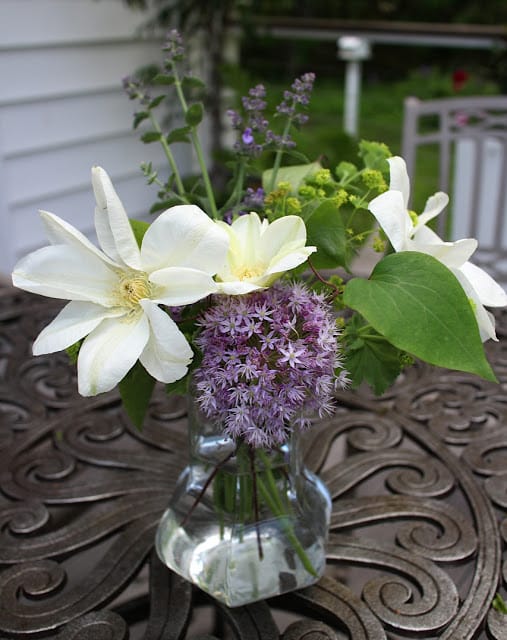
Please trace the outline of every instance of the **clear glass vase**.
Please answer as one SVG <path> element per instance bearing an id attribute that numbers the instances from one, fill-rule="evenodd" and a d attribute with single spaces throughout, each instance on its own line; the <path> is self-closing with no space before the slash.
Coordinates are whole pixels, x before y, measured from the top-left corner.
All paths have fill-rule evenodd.
<path id="1" fill-rule="evenodd" d="M 275 450 L 253 449 L 244 443 L 238 443 L 224 435 L 220 427 L 206 419 L 191 399 L 189 406 L 190 462 L 180 477 L 171 501 L 159 524 L 156 537 L 156 550 L 162 562 L 218 600 L 232 607 L 246 604 L 310 585 L 322 575 L 325 567 L 325 548 L 331 508 L 330 496 L 324 484 L 303 466 L 297 432 L 292 435 L 291 441 Z"/>

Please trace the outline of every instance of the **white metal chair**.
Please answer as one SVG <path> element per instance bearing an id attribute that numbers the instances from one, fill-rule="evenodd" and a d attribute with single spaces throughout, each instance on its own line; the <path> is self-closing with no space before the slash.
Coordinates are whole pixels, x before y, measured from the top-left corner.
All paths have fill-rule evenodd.
<path id="1" fill-rule="evenodd" d="M 404 118 L 402 136 L 402 154 L 407 164 L 407 170 L 413 187 L 417 180 L 416 162 L 418 149 L 423 146 L 434 145 L 438 150 L 438 183 L 435 187 L 450 194 L 451 202 L 447 210 L 439 216 L 437 232 L 446 239 L 474 237 L 479 240 L 480 251 L 474 254 L 473 261 L 480 265 L 505 286 L 507 282 L 507 96 L 463 97 L 422 101 L 414 97 L 406 97 L 404 105 Z"/>

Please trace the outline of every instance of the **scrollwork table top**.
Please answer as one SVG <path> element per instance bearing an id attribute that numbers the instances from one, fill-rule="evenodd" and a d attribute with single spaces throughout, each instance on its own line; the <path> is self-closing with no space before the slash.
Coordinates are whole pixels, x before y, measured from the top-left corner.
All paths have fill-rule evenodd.
<path id="1" fill-rule="evenodd" d="M 160 564 L 152 552 L 155 527 L 186 459 L 185 403 L 168 399 L 157 389 L 144 430 L 139 433 L 124 415 L 116 392 L 88 399 L 77 395 L 74 371 L 65 354 L 31 357 L 31 342 L 60 305 L 0 285 L 0 638 L 114 639 L 141 638 L 148 640 L 189 637 L 262 639 L 343 638 L 375 640 L 412 637 L 423 638 L 507 640 L 507 618 L 490 607 L 496 593 L 506 594 L 507 572 L 507 313 L 498 317 L 499 342 L 487 345 L 489 357 L 501 384 L 496 385 L 470 376 L 419 365 L 410 369 L 381 401 L 364 392 L 343 392 L 336 416 L 307 433 L 307 461 L 325 480 L 334 498 L 326 575 L 314 586 L 294 594 L 232 610 L 216 605 Z"/>

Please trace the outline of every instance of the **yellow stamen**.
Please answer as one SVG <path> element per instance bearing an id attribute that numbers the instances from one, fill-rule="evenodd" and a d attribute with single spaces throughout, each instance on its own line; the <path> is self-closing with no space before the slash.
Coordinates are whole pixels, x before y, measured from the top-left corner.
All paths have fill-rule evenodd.
<path id="1" fill-rule="evenodd" d="M 145 274 L 138 273 L 131 276 L 126 276 L 121 279 L 119 283 L 119 287 L 121 299 L 127 306 L 136 307 L 141 299 L 149 298 L 151 294 L 151 287 Z"/>
<path id="2" fill-rule="evenodd" d="M 259 266 L 254 267 L 245 267 L 236 269 L 234 273 L 239 280 L 246 280 L 252 278 L 258 277 L 264 273 L 264 268 Z"/>

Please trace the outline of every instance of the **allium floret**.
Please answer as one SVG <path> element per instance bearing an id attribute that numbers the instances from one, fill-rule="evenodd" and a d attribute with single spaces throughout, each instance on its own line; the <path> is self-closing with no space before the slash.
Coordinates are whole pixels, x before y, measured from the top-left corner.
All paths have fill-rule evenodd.
<path id="1" fill-rule="evenodd" d="M 279 283 L 268 289 L 241 296 L 216 296 L 212 306 L 204 312 L 198 322 L 200 332 L 196 341 L 203 354 L 202 364 L 194 373 L 198 404 L 209 419 L 222 423 L 226 434 L 234 438 L 240 438 L 252 446 L 273 448 L 286 441 L 293 427 L 306 428 L 310 423 L 309 413 L 316 412 L 322 417 L 333 412 L 333 396 L 336 386 L 347 386 L 346 374 L 335 376 L 335 370 L 341 368 L 339 333 L 333 314 L 323 295 L 310 290 L 303 283 L 293 283 Z"/>

